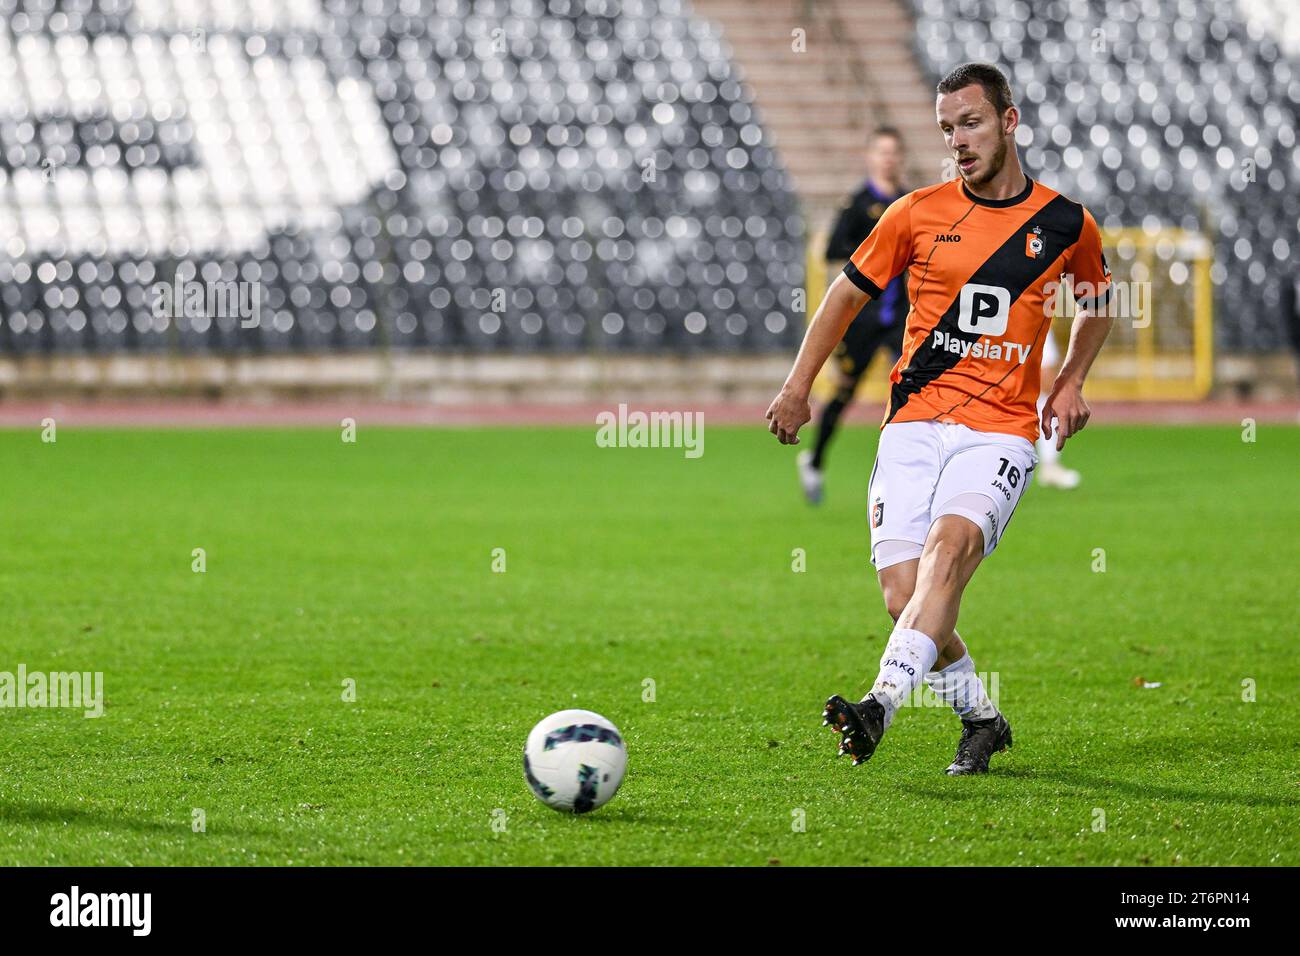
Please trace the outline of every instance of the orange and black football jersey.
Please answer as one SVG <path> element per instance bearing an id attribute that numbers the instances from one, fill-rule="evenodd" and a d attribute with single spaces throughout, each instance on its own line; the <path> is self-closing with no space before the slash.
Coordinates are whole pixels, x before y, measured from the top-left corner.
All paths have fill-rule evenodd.
<path id="1" fill-rule="evenodd" d="M 890 205 L 872 233 L 859 247 L 843 271 L 862 290 L 876 298 L 894 277 L 909 269 L 907 314 L 903 354 L 892 371 L 890 395 L 883 423 L 928 420 L 960 423 L 976 430 L 1020 435 L 1034 442 L 1039 432 L 1036 410 L 1043 344 L 1060 283 L 1068 276 L 1080 306 L 1092 309 L 1109 299 L 1109 276 L 1095 219 L 1079 204 L 1030 179 L 1021 195 L 1001 201 L 974 197 L 959 179 L 911 192 Z"/>

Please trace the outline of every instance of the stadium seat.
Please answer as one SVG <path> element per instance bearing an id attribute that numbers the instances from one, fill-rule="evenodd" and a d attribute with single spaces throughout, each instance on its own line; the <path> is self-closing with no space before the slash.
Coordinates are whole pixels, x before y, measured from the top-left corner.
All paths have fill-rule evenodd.
<path id="1" fill-rule="evenodd" d="M 247 0 L 174 4 L 156 0 L 0 0 L 0 242 L 4 247 L 0 348 L 8 352 L 276 352 L 386 348 L 479 351 L 756 351 L 788 347 L 798 339 L 791 293 L 803 285 L 803 237 L 797 202 L 714 29 L 676 0 Z M 165 314 L 154 283 L 257 283 L 259 311 L 255 324 L 235 315 Z"/>
<path id="2" fill-rule="evenodd" d="M 1300 105 L 1300 76 L 1269 30 L 1245 18 L 1237 3 L 1146 0 L 1028 3 L 1023 0 L 913 0 L 917 21 L 917 54 L 935 80 L 963 60 L 983 60 L 998 64 L 1011 79 L 1025 121 L 1018 139 L 1028 169 L 1049 185 L 1089 205 L 1102 226 L 1182 226 L 1215 236 L 1214 279 L 1219 345 L 1231 349 L 1271 349 L 1283 346 L 1285 333 L 1277 317 L 1281 277 L 1298 255 L 1295 246 L 1300 225 L 1300 155 L 1294 139 Z"/>

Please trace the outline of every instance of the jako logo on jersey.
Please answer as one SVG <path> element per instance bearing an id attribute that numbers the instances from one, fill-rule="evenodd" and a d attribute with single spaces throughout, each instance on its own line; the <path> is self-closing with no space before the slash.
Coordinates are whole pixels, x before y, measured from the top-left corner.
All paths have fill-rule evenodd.
<path id="1" fill-rule="evenodd" d="M 966 357 L 991 359 L 1024 364 L 1027 360 L 1032 349 L 1032 344 L 1009 342 L 997 343 L 986 337 L 973 343 L 936 329 L 931 338 L 932 348 L 940 349 Z"/>
<path id="2" fill-rule="evenodd" d="M 936 234 L 934 242 L 960 242 L 961 238 L 960 234 Z"/>
<path id="3" fill-rule="evenodd" d="M 1039 258 L 1043 255 L 1045 248 L 1045 244 L 1042 238 L 1042 232 L 1041 227 L 1035 226 L 1032 232 L 1026 234 L 1026 256 L 1035 259 Z"/>
<path id="4" fill-rule="evenodd" d="M 883 523 L 884 504 L 882 499 L 878 498 L 873 503 L 871 518 L 871 525 L 873 529 L 879 528 Z"/>
<path id="5" fill-rule="evenodd" d="M 1005 333 L 1007 327 L 1011 298 L 1010 291 L 1004 288 L 973 283 L 969 283 L 961 287 L 959 298 L 958 330 L 977 335 L 999 336 Z"/>

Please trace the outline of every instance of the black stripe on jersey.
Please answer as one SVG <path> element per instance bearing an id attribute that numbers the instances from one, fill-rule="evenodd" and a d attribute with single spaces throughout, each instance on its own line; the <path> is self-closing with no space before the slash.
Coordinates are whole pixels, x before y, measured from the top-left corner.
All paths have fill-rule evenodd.
<path id="1" fill-rule="evenodd" d="M 1093 314 L 1097 313 L 1108 306 L 1112 297 L 1112 286 L 1108 284 L 1101 296 L 1093 297 L 1084 296 L 1077 299 L 1077 304 L 1080 309 L 1084 309 Z"/>
<path id="2" fill-rule="evenodd" d="M 843 272 L 855 286 L 875 299 L 881 296 L 883 290 L 858 270 L 851 260 L 845 266 Z"/>
<path id="3" fill-rule="evenodd" d="M 1084 221 L 1082 206 L 1058 195 L 1011 232 L 1008 239 L 963 283 L 1000 286 L 1010 292 L 1010 309 L 1020 297 L 1063 252 L 1078 241 Z M 932 342 L 936 331 L 945 333 L 948 337 L 971 343 L 977 342 L 981 335 L 960 331 L 957 325 L 960 308 L 960 288 L 936 325 L 916 349 L 909 364 L 891 389 L 889 414 L 885 423 L 891 421 L 908 400 L 957 364 L 962 354 L 934 348 Z M 1045 247 L 1042 257 L 1034 258 L 1025 255 L 1025 234 L 1034 224 L 1042 228 Z"/>

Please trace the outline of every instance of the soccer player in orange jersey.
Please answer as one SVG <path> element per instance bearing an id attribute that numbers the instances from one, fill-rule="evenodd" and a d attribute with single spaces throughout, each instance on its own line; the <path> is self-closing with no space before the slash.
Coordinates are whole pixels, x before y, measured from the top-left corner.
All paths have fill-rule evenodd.
<path id="1" fill-rule="evenodd" d="M 1014 146 L 1020 116 L 1003 73 L 989 64 L 965 64 L 937 85 L 936 120 L 959 173 L 955 180 L 913 191 L 892 204 L 833 284 L 808 329 L 790 375 L 767 411 L 769 429 L 784 444 L 798 444 L 798 430 L 811 419 L 808 398 L 813 379 L 868 297 L 878 296 L 893 278 L 908 269 L 908 302 L 903 354 L 891 372 L 891 389 L 869 488 L 872 559 L 888 611 L 895 622 L 872 689 L 859 704 L 834 695 L 826 704 L 825 719 L 841 734 L 840 749 L 860 764 L 872 755 L 900 705 L 924 680 L 956 710 L 964 726 L 950 775 L 986 772 L 990 757 L 1011 745 L 1011 727 L 989 699 L 956 625 L 961 596 L 981 560 L 994 551 L 1037 465 L 1034 444 L 1041 429 L 1058 447 L 1085 426 L 1091 413 L 1081 391 L 1085 378 L 1109 331 L 1109 277 L 1097 225 L 1084 207 L 1025 175 Z M 1065 359 L 1039 415 L 1040 363 L 1056 291 L 1064 279 L 1079 303 Z"/>

